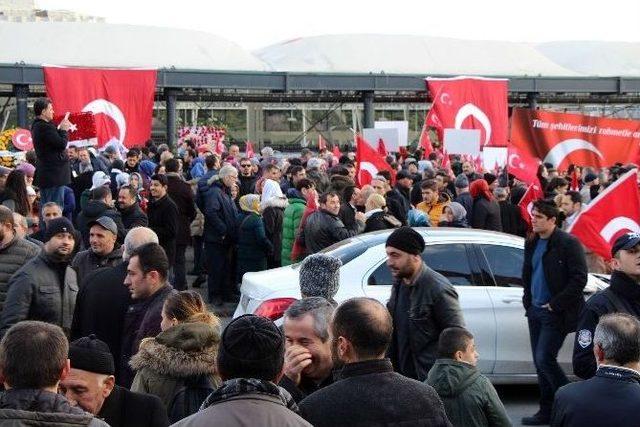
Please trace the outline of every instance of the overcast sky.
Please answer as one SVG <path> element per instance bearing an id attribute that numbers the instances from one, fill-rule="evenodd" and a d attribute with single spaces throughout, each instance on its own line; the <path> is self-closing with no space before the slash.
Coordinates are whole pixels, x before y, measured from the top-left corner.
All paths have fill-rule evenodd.
<path id="1" fill-rule="evenodd" d="M 233 0 L 212 1 L 190 0 L 169 1 L 131 0 L 35 0 L 38 7 L 45 9 L 65 9 L 105 17 L 109 23 L 120 23 L 196 29 L 213 33 L 235 42 L 249 50 L 296 38 L 326 34 L 368 33 L 426 35 L 485 40 L 504 40 L 537 42 L 553 40 L 583 40 L 640 41 L 640 1 L 610 1 L 540 0 L 531 1 L 463 0 L 409 1 L 405 0 L 318 0 L 314 1 L 286 0 L 259 1 Z"/>

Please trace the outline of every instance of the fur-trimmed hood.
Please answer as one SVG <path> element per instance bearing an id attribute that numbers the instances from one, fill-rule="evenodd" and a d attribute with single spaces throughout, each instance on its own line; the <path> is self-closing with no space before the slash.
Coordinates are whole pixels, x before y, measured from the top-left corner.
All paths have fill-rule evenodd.
<path id="1" fill-rule="evenodd" d="M 144 339 L 141 343 L 138 353 L 131 358 L 130 365 L 136 371 L 147 368 L 161 375 L 182 378 L 201 374 L 216 375 L 216 360 L 220 336 L 219 326 L 214 326 L 201 322 L 182 323 L 161 332 L 158 336 Z"/>

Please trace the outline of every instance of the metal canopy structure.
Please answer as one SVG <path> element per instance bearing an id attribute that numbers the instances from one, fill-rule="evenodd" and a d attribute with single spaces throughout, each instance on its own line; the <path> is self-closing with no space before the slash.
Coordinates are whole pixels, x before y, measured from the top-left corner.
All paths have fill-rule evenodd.
<path id="1" fill-rule="evenodd" d="M 167 140 L 172 145 L 175 137 L 175 108 L 177 100 L 198 99 L 216 101 L 264 102 L 362 102 L 364 106 L 364 127 L 373 127 L 373 105 L 377 102 L 428 102 L 425 75 L 313 73 L 254 71 L 233 71 L 158 69 L 157 91 L 164 96 L 167 104 Z M 589 77 L 495 76 L 509 79 L 509 102 L 535 107 L 537 99 L 543 98 L 545 102 L 640 103 L 640 77 Z M 0 85 L 7 86 L 4 91 L 0 90 L 0 96 L 16 96 L 19 126 L 27 127 L 27 101 L 29 97 L 43 94 L 44 77 L 42 66 L 17 64 L 13 65 L 0 64 Z"/>

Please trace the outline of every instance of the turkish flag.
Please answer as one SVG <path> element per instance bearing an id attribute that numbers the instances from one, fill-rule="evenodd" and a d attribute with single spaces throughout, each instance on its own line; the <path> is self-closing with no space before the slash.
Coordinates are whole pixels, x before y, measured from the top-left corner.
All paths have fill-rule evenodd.
<path id="1" fill-rule="evenodd" d="M 508 81 L 504 79 L 495 79 L 467 77 L 458 77 L 454 78 L 427 78 L 427 84 L 433 103 L 426 119 L 426 125 L 437 129 L 440 140 L 443 140 L 444 130 L 448 128 L 463 129 L 479 129 L 481 133 L 481 147 L 488 146 L 507 146 L 508 136 L 508 112 L 507 91 Z"/>
<path id="2" fill-rule="evenodd" d="M 429 136 L 427 124 L 427 120 L 425 118 L 425 122 L 422 129 L 419 140 L 419 145 L 423 150 L 423 159 L 428 159 L 429 155 L 433 152 L 433 146 Z"/>
<path id="3" fill-rule="evenodd" d="M 386 158 L 387 154 L 387 152 L 385 144 L 382 138 L 381 137 L 378 141 L 378 148 L 377 150 L 378 154 L 384 158 Z"/>
<path id="4" fill-rule="evenodd" d="M 640 195 L 637 182 L 637 169 L 632 169 L 608 187 L 587 205 L 568 228 L 567 231 L 575 236 L 587 247 L 607 260 L 611 258 L 611 246 L 620 235 L 629 231 L 640 233 Z"/>
<path id="5" fill-rule="evenodd" d="M 116 140 L 120 146 L 129 148 L 143 145 L 151 137 L 151 127 L 157 70 L 128 70 L 48 67 L 44 67 L 45 86 L 48 97 L 52 100 L 55 111 L 61 114 L 68 112 L 94 112 L 99 147 L 112 140 Z"/>
<path id="6" fill-rule="evenodd" d="M 326 150 L 327 146 L 326 147 L 326 142 L 320 133 L 319 135 L 318 133 L 318 149 L 319 151 L 324 150 Z"/>
<path id="7" fill-rule="evenodd" d="M 540 163 L 538 159 L 532 156 L 526 151 L 524 151 L 514 146 L 510 145 L 508 148 L 507 167 L 507 171 L 515 176 L 519 180 L 527 184 L 539 184 L 539 180 L 537 176 L 537 173 Z"/>
<path id="8" fill-rule="evenodd" d="M 392 172 L 392 168 L 379 153 L 374 150 L 360 135 L 356 135 L 356 149 L 357 169 L 356 176 L 361 187 L 371 183 L 373 177 L 377 175 L 379 171 L 386 170 Z"/>
<path id="9" fill-rule="evenodd" d="M 532 183 L 528 188 L 518 204 L 522 217 L 527 223 L 531 228 L 531 213 L 534 202 L 544 197 L 544 194 L 539 184 L 537 183 Z"/>
<path id="10" fill-rule="evenodd" d="M 615 119 L 574 114 L 559 113 L 549 111 L 514 108 L 512 113 L 510 142 L 520 150 L 540 159 L 545 163 L 550 163 L 559 170 L 566 170 L 569 164 L 599 168 L 608 167 L 617 162 L 626 163 L 640 158 L 640 121 L 634 120 Z"/>
<path id="11" fill-rule="evenodd" d="M 333 152 L 332 150 L 333 155 L 336 159 L 336 160 L 340 158 L 342 155 L 342 154 L 337 144 L 334 144 L 333 147 Z"/>

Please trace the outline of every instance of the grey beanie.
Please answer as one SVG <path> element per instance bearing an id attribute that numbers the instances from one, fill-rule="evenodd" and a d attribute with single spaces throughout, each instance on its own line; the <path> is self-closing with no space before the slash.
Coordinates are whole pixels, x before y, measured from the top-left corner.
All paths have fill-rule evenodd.
<path id="1" fill-rule="evenodd" d="M 313 254 L 304 259 L 300 268 L 299 279 L 301 294 L 305 297 L 322 297 L 328 300 L 332 300 L 338 290 L 339 286 L 340 268 L 343 265 L 340 259 L 324 254 Z"/>
<path id="2" fill-rule="evenodd" d="M 455 180 L 455 184 L 454 184 L 456 188 L 465 188 L 469 186 L 469 182 L 468 178 L 465 174 L 461 174 L 457 176 Z"/>

